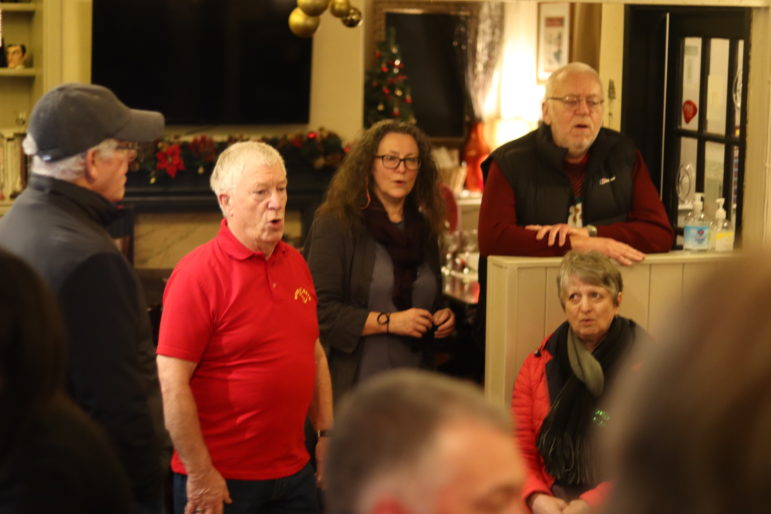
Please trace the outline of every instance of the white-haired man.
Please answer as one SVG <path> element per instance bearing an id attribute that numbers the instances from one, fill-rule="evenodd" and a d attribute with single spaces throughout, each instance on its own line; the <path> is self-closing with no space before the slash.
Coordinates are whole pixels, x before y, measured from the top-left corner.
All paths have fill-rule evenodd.
<path id="1" fill-rule="evenodd" d="M 479 242 L 481 255 L 561 256 L 571 249 L 582 251 L 597 250 L 626 266 L 643 260 L 645 253 L 667 252 L 672 248 L 674 233 L 642 157 L 630 140 L 619 133 L 602 127 L 604 98 L 601 82 L 596 71 L 586 64 L 573 62 L 555 71 L 548 79 L 542 107 L 542 124 L 538 129 L 495 150 L 483 164 L 486 175 L 486 185 L 479 216 Z"/>
<path id="2" fill-rule="evenodd" d="M 264 143 L 246 142 L 234 144 L 220 155 L 210 181 L 224 216 L 218 235 L 180 260 L 165 290 L 157 359 L 167 425 L 175 447 L 173 459 L 175 512 L 217 514 L 223 512 L 243 514 L 273 513 L 294 514 L 318 512 L 316 484 L 305 445 L 304 425 L 308 413 L 320 435 L 315 454 L 321 462 L 332 421 L 331 385 L 326 358 L 318 339 L 317 300 L 310 272 L 300 253 L 282 241 L 287 193 L 287 178 L 283 160 L 276 150 Z"/>
<path id="3" fill-rule="evenodd" d="M 34 107 L 23 147 L 32 160 L 29 184 L 0 222 L 0 245 L 30 263 L 50 285 L 58 297 L 67 330 L 69 364 L 67 378 L 70 393 L 80 406 L 105 429 L 115 446 L 132 484 L 137 512 L 163 513 L 163 482 L 168 470 L 168 438 L 163 426 L 161 399 L 150 324 L 142 287 L 131 265 L 115 247 L 105 227 L 121 213 L 113 204 L 124 197 L 127 167 L 136 156 L 135 144 L 162 137 L 165 118 L 157 112 L 128 109 L 108 88 L 84 84 L 64 84 L 44 94 Z"/>

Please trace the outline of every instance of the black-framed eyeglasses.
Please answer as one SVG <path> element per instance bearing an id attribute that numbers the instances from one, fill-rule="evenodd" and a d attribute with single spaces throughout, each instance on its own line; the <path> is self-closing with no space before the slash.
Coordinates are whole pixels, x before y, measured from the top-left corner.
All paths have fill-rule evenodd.
<path id="1" fill-rule="evenodd" d="M 604 103 L 604 99 L 598 96 L 589 96 L 583 97 L 575 95 L 567 95 L 562 97 L 547 97 L 547 100 L 555 100 L 560 102 L 567 108 L 575 110 L 579 107 L 582 99 L 586 102 L 587 107 L 591 110 L 598 109 Z"/>
<path id="2" fill-rule="evenodd" d="M 409 157 L 401 158 L 395 155 L 387 155 L 376 155 L 373 157 L 380 159 L 383 166 L 387 169 L 397 169 L 402 162 L 407 170 L 414 171 L 419 170 L 421 162 L 419 158 L 415 157 Z"/>

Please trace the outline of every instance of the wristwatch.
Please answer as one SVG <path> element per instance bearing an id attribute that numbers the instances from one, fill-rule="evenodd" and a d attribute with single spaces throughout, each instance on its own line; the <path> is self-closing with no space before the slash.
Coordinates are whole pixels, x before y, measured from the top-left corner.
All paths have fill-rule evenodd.
<path id="1" fill-rule="evenodd" d="M 584 227 L 588 230 L 589 237 L 597 237 L 598 235 L 598 231 L 596 226 L 592 225 L 587 225 Z"/>
<path id="2" fill-rule="evenodd" d="M 382 312 L 377 315 L 376 322 L 381 326 L 385 325 L 387 334 L 390 334 L 390 317 L 391 313 Z"/>

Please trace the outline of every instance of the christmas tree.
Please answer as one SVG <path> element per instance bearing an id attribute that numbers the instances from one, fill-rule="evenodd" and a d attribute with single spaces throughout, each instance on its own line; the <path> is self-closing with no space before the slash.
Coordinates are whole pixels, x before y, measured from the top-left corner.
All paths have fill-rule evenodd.
<path id="1" fill-rule="evenodd" d="M 386 40 L 378 43 L 378 47 L 374 54 L 375 58 L 375 63 L 372 69 L 367 72 L 365 91 L 365 123 L 367 127 L 383 119 L 397 119 L 413 123 L 415 119 L 412 107 L 412 98 L 407 76 L 404 72 L 404 66 L 395 37 L 395 31 L 393 27 L 388 27 Z"/>

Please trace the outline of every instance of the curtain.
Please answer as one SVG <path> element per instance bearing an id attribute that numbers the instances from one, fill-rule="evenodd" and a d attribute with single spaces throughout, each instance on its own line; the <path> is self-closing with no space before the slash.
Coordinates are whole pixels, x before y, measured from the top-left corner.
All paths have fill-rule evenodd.
<path id="1" fill-rule="evenodd" d="M 470 120 L 478 122 L 484 119 L 483 107 L 485 99 L 490 89 L 498 60 L 503 46 L 503 32 L 504 4 L 496 2 L 487 1 L 481 3 L 476 22 L 476 27 L 469 27 L 468 35 L 472 35 L 473 40 L 469 39 L 465 49 L 465 82 L 469 100 Z"/>

